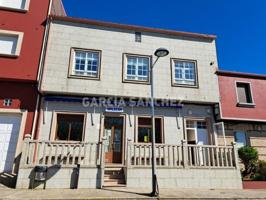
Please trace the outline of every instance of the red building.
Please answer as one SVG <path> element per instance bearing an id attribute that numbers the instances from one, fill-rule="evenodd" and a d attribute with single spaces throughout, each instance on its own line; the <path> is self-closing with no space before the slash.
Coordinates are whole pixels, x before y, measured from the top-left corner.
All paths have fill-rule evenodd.
<path id="1" fill-rule="evenodd" d="M 21 150 L 21 145 L 23 138 L 26 134 L 31 134 L 34 138 L 34 127 L 37 120 L 38 98 L 38 73 L 39 69 L 42 65 L 42 60 L 43 52 L 47 30 L 48 30 L 46 20 L 49 14 L 65 15 L 64 9 L 61 0 L 12 0 L 4 0 L 0 2 L 0 172 L 17 172 L 13 162 L 18 160 Z"/>
<path id="2" fill-rule="evenodd" d="M 220 96 L 220 114 L 219 118 L 224 122 L 225 128 L 225 140 L 220 140 L 220 144 L 224 142 L 229 143 L 232 141 L 236 141 L 239 146 L 248 145 L 253 146 L 257 148 L 262 159 L 266 159 L 266 76 L 264 75 L 249 74 L 245 73 L 222 71 L 217 72 L 219 82 Z"/>

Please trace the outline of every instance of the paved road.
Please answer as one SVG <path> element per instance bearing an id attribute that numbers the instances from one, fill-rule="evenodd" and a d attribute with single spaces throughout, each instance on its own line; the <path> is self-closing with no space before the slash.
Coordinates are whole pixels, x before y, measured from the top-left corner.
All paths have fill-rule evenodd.
<path id="1" fill-rule="evenodd" d="M 22 190 L 6 189 L 2 188 L 4 189 L 0 189 L 0 199 L 13 199 L 26 200 L 41 199 L 49 200 L 60 199 L 69 200 L 104 199 L 146 199 L 150 198 L 147 193 L 150 189 L 145 189 L 113 188 L 108 188 L 100 190 L 98 189 L 84 189 L 74 190 L 64 189 L 30 190 Z M 165 189 L 161 189 L 160 194 L 160 199 L 266 199 L 266 190 L 195 190 L 187 189 L 181 190 Z"/>

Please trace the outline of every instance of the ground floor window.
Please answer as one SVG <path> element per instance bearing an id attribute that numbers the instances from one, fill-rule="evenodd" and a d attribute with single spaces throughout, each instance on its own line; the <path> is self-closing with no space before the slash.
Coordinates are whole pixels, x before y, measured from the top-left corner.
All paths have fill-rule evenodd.
<path id="1" fill-rule="evenodd" d="M 83 137 L 84 127 L 84 114 L 57 114 L 57 126 L 55 139 L 57 140 L 74 141 L 82 141 Z"/>
<path id="2" fill-rule="evenodd" d="M 239 147 L 239 148 L 247 145 L 246 134 L 246 133 L 242 131 L 238 131 L 234 133 L 235 141 L 237 143 L 237 147 Z"/>
<path id="3" fill-rule="evenodd" d="M 150 117 L 138 117 L 138 122 L 137 126 L 138 132 L 138 142 L 141 143 L 150 143 L 152 139 L 152 118 Z M 156 116 L 155 121 L 155 142 L 158 143 L 163 143 L 163 132 L 162 128 L 163 126 L 163 122 L 162 118 L 157 118 Z"/>
<path id="4" fill-rule="evenodd" d="M 201 120 L 187 119 L 186 122 L 186 135 L 188 143 L 189 144 L 207 145 L 209 144 L 208 128 L 206 120 Z"/>

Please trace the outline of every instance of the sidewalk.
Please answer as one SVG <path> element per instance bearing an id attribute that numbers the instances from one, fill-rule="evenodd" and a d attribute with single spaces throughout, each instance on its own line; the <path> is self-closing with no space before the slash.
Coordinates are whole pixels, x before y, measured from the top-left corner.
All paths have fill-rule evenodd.
<path id="1" fill-rule="evenodd" d="M 6 189 L 2 188 L 0 191 L 0 199 L 18 199 L 23 200 L 42 199 L 49 200 L 60 199 L 69 200 L 104 199 L 146 199 L 150 198 L 148 195 L 149 189 L 144 189 L 116 188 L 94 189 L 82 189 L 76 190 L 64 189 L 30 190 L 22 190 Z M 182 190 L 178 189 L 176 190 L 170 189 L 160 189 L 160 199 L 266 199 L 266 190 L 198 190 L 186 189 Z"/>

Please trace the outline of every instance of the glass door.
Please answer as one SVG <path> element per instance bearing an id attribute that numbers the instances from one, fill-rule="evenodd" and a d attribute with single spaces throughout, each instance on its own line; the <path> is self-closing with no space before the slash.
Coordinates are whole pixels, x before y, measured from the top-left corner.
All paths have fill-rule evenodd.
<path id="1" fill-rule="evenodd" d="M 116 163 L 121 164 L 122 162 L 123 133 L 123 117 L 111 117 L 107 116 L 105 117 L 104 126 L 104 136 L 106 137 L 107 141 L 106 140 L 105 158 L 105 162 L 108 163 Z"/>

